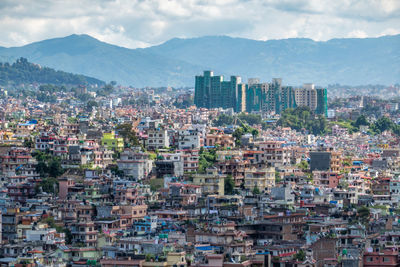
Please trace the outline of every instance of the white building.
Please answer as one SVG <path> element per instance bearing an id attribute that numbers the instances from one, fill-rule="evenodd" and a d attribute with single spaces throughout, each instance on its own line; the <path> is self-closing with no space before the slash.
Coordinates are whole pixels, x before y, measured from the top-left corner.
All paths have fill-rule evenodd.
<path id="1" fill-rule="evenodd" d="M 178 149 L 199 149 L 200 147 L 200 132 L 197 130 L 179 130 L 178 133 L 178 139 L 177 141 Z"/>
<path id="2" fill-rule="evenodd" d="M 153 160 L 151 160 L 148 154 L 135 152 L 130 149 L 125 149 L 120 156 L 120 160 L 117 161 L 118 167 L 119 170 L 123 171 L 125 175 L 136 180 L 140 180 L 146 178 L 150 173 L 152 169 Z"/>
<path id="3" fill-rule="evenodd" d="M 146 143 L 146 147 L 150 150 L 161 149 L 165 147 L 169 147 L 169 139 L 168 134 L 166 129 L 160 128 L 152 128 L 154 129 L 150 129 L 146 132 L 148 133 L 148 138 Z"/>
<path id="4" fill-rule="evenodd" d="M 303 88 L 299 88 L 295 89 L 295 99 L 297 106 L 306 106 L 310 107 L 311 110 L 316 110 L 317 106 L 317 92 L 314 87 L 314 84 L 310 83 L 303 84 Z"/>
<path id="5" fill-rule="evenodd" d="M 167 174 L 167 175 L 171 175 L 177 177 L 182 176 L 184 173 L 184 158 L 181 153 L 162 153 L 161 155 L 160 153 L 160 158 L 156 163 L 156 167 L 158 174 L 162 174 L 160 176 L 162 177 Z"/>
<path id="6" fill-rule="evenodd" d="M 31 241 L 39 241 L 44 242 L 47 244 L 55 244 L 60 242 L 64 242 L 64 235 L 63 233 L 57 234 L 57 233 L 56 229 L 50 228 L 48 229 L 28 230 L 26 232 L 26 241 L 30 242 Z"/>

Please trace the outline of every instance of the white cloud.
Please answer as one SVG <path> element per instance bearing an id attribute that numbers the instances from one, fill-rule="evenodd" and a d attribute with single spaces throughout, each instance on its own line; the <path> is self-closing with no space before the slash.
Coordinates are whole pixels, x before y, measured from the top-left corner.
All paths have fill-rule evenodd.
<path id="1" fill-rule="evenodd" d="M 367 33 L 361 30 L 355 30 L 351 32 L 347 35 L 347 37 L 354 38 L 365 38 L 369 36 L 366 34 Z"/>
<path id="2" fill-rule="evenodd" d="M 226 35 L 263 40 L 298 37 L 311 38 L 315 40 L 325 40 L 344 37 L 372 37 L 387 34 L 398 34 L 400 27 L 400 1 L 396 0 L 231 0 L 117 0 L 113 1 L 77 0 L 1 0 L 0 5 L 0 27 L 2 31 L 0 38 L 0 46 L 16 46 L 44 39 L 68 35 L 74 33 L 87 33 L 103 41 L 132 48 L 158 44 L 174 37 L 194 37 L 206 35 Z"/>

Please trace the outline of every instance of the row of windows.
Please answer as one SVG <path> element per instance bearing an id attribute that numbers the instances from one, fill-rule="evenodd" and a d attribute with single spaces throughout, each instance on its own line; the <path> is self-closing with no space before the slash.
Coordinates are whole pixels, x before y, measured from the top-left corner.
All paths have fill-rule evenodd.
<path id="1" fill-rule="evenodd" d="M 155 135 L 153 136 L 153 134 L 150 134 L 149 133 L 149 137 L 158 137 L 157 136 L 157 134 L 154 134 Z M 159 137 L 163 137 L 163 134 L 158 134 Z"/>

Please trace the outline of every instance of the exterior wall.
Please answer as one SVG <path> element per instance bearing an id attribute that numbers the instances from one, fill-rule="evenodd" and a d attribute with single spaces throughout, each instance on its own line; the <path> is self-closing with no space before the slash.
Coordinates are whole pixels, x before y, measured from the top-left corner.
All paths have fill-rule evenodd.
<path id="1" fill-rule="evenodd" d="M 125 150 L 121 155 L 119 160 L 117 162 L 119 170 L 122 170 L 126 176 L 128 176 L 138 180 L 146 178 L 152 170 L 153 160 L 151 160 L 147 154 L 141 153 L 135 153 L 130 150 Z"/>
<path id="2" fill-rule="evenodd" d="M 313 251 L 313 256 L 317 263 L 317 267 L 321 267 L 324 266 L 324 259 L 335 259 L 337 255 L 336 239 L 324 238 L 320 239 L 311 245 L 311 247 Z"/>
<path id="3" fill-rule="evenodd" d="M 313 151 L 315 152 L 310 152 L 310 170 L 312 171 L 317 170 L 326 171 L 330 169 L 331 159 L 331 154 L 330 152 L 322 151 Z"/>
<path id="4" fill-rule="evenodd" d="M 124 143 L 123 138 L 120 138 L 116 137 L 115 133 L 113 132 L 109 133 L 105 133 L 104 132 L 103 137 L 101 140 L 101 145 L 108 148 L 109 150 L 116 151 L 122 151 L 124 147 Z"/>
<path id="5" fill-rule="evenodd" d="M 148 130 L 148 139 L 146 143 L 148 149 L 150 150 L 161 149 L 165 147 L 169 147 L 170 146 L 169 139 L 168 135 L 167 130 L 163 129 L 152 129 Z"/>
<path id="6" fill-rule="evenodd" d="M 196 174 L 193 179 L 193 183 L 202 187 L 202 192 L 205 194 L 213 194 L 224 195 L 224 176 L 218 174 L 217 170 L 207 170 L 207 174 Z"/>
<path id="7" fill-rule="evenodd" d="M 381 252 L 368 252 L 364 253 L 363 260 L 363 266 L 373 267 L 384 266 L 399 266 L 400 264 L 398 258 L 398 252 L 396 251 L 385 251 Z"/>

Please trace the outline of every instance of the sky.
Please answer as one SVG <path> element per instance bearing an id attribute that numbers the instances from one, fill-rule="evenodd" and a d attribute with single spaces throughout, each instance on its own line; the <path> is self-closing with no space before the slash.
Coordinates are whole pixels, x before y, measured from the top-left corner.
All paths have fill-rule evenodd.
<path id="1" fill-rule="evenodd" d="M 0 0 L 0 46 L 19 46 L 46 39 L 66 36 L 72 34 L 88 34 L 102 41 L 130 48 L 145 47 L 159 44 L 175 37 L 190 38 L 211 35 L 224 35 L 261 40 L 293 38 L 299 37 L 310 38 L 317 41 L 323 41 L 331 39 L 352 37 L 361 38 L 400 34 L 400 0 L 97 0 Z"/>

